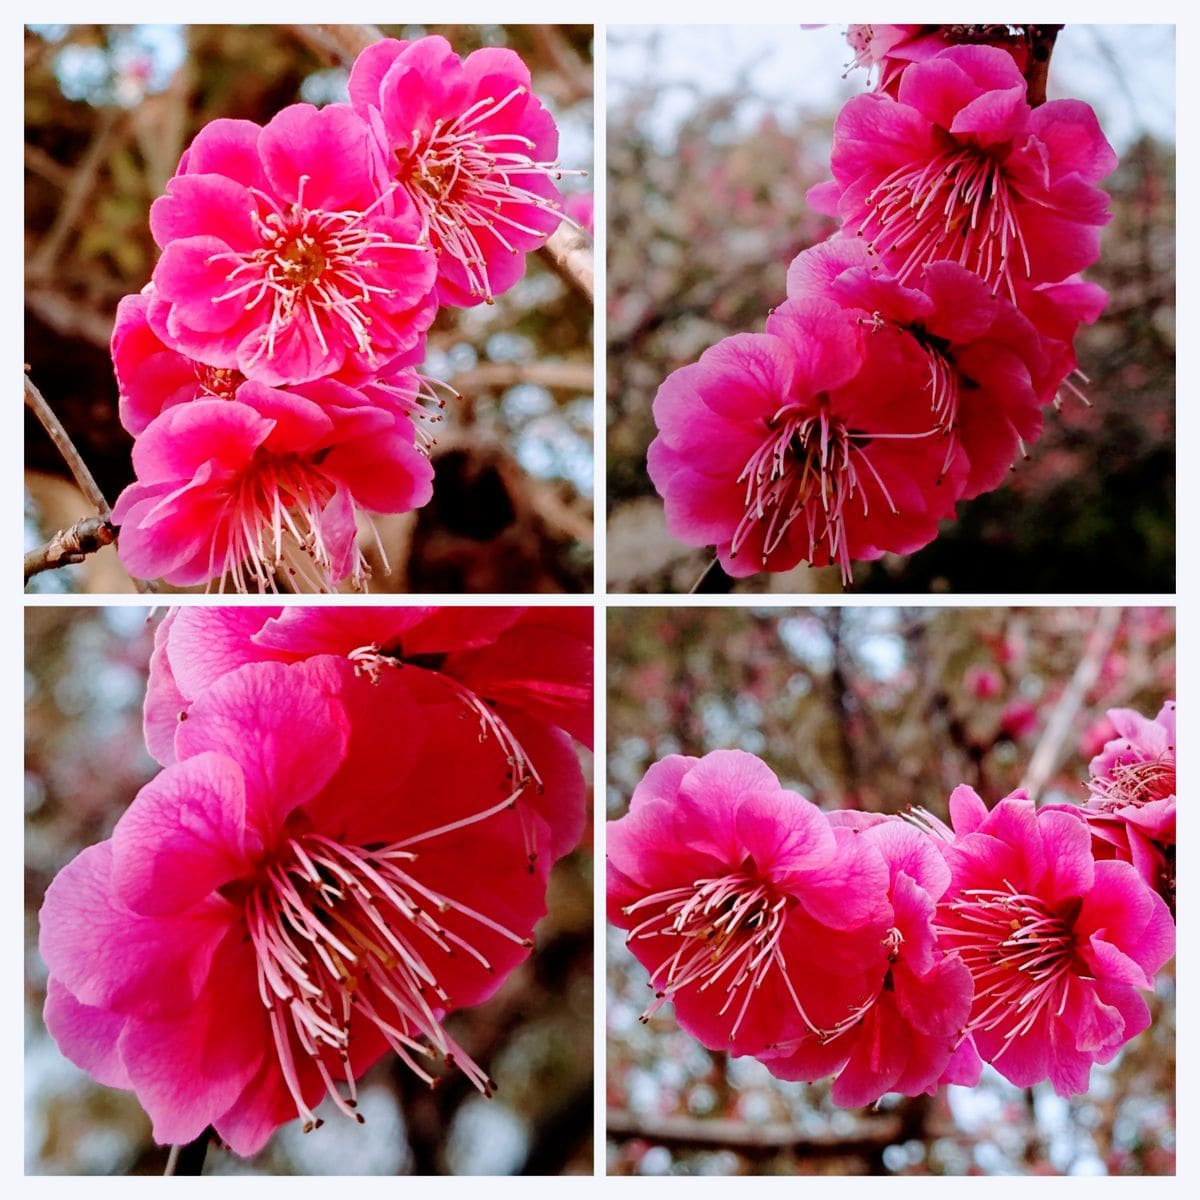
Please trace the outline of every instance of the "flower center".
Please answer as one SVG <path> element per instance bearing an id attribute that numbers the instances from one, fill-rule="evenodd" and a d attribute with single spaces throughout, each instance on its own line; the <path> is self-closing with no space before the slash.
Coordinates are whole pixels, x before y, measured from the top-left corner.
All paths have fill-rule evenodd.
<path id="1" fill-rule="evenodd" d="M 857 231 L 875 252 L 891 255 L 905 254 L 904 261 L 892 271 L 902 284 L 910 279 L 930 260 L 955 260 L 987 281 L 995 294 L 1003 286 L 1015 303 L 1013 263 L 1019 256 L 1027 279 L 1031 272 L 1028 249 L 1018 217 L 1017 198 L 999 162 L 975 147 L 952 145 L 928 161 L 902 165 L 878 183 L 865 199 L 869 212 Z"/>
<path id="2" fill-rule="evenodd" d="M 761 557 L 763 565 L 784 540 L 794 522 L 801 521 L 810 544 L 810 556 L 823 546 L 830 562 L 840 563 L 843 581 L 848 582 L 851 574 L 849 550 L 845 530 L 847 504 L 858 494 L 866 517 L 870 509 L 860 469 L 874 478 L 892 512 L 897 512 L 885 485 L 863 451 L 872 437 L 852 433 L 830 418 L 825 404 L 816 415 L 785 405 L 767 423 L 769 435 L 749 459 L 737 480 L 745 485 L 745 512 L 732 537 L 731 556 L 736 556 L 758 525 L 762 538 Z"/>
<path id="3" fill-rule="evenodd" d="M 524 206 L 561 216 L 559 202 L 524 185 L 525 178 L 540 176 L 559 180 L 563 173 L 556 162 L 537 161 L 530 155 L 536 144 L 519 133 L 494 131 L 486 126 L 516 99 L 528 92 L 520 85 L 501 98 L 484 97 L 452 120 L 438 119 L 426 135 L 413 131 L 411 142 L 396 147 L 397 178 L 412 199 L 428 230 L 435 250 L 457 260 L 464 269 L 471 294 L 493 301 L 485 247 L 478 238 L 483 231 L 510 254 L 520 253 L 510 240 L 515 233 L 543 240 L 548 233 L 525 224 L 513 210 Z"/>
<path id="4" fill-rule="evenodd" d="M 328 339 L 335 335 L 375 361 L 370 335 L 370 310 L 375 298 L 395 297 L 396 290 L 377 283 L 382 268 L 389 266 L 376 256 L 422 248 L 396 241 L 387 233 L 364 223 L 366 216 L 386 199 L 386 193 L 364 211 L 329 211 L 304 207 L 303 193 L 308 177 L 302 176 L 297 200 L 285 209 L 258 189 L 249 189 L 269 211 L 252 215 L 262 241 L 262 248 L 247 254 L 224 253 L 209 260 L 237 259 L 225 279 L 235 286 L 212 301 L 217 304 L 244 295 L 246 311 L 260 310 L 266 321 L 250 363 L 275 357 L 277 340 L 296 323 L 308 325 L 325 353 L 329 351 Z"/>
<path id="5" fill-rule="evenodd" d="M 970 1029 L 1003 1030 L 1006 1043 L 1031 1030 L 1044 1014 L 1061 1015 L 1067 1000 L 1075 950 L 1074 923 L 1081 902 L 1075 900 L 1053 912 L 1042 898 L 1023 893 L 1007 882 L 1004 889 L 969 889 L 940 909 L 938 934 L 948 948 L 957 951 L 974 979 L 975 993 Z"/>
<path id="6" fill-rule="evenodd" d="M 1105 775 L 1090 779 L 1091 800 L 1097 801 L 1103 810 L 1112 811 L 1129 806 L 1138 807 L 1176 795 L 1176 766 L 1172 758 L 1147 760 L 1115 764 Z"/>
<path id="7" fill-rule="evenodd" d="M 461 1068 L 478 1091 L 490 1096 L 495 1084 L 441 1026 L 442 1015 L 455 1003 L 437 979 L 437 955 L 467 955 L 489 974 L 494 969 L 484 954 L 445 919 L 449 913 L 528 948 L 533 943 L 475 910 L 423 884 L 413 872 L 419 855 L 412 847 L 436 835 L 495 814 L 513 803 L 511 798 L 469 819 L 391 845 L 373 848 L 346 845 L 314 832 L 290 838 L 281 854 L 264 866 L 257 883 L 244 898 L 247 928 L 256 955 L 259 993 L 269 1018 L 281 1070 L 306 1132 L 321 1124 L 304 1098 L 298 1064 L 306 1059 L 317 1070 L 334 1105 L 357 1120 L 354 1072 L 350 1057 L 352 1020 L 372 1023 L 404 1063 L 431 1086 L 435 1078 L 426 1067 L 437 1061 Z M 344 1079 L 349 1095 L 343 1096 L 334 1079 Z"/>
<path id="8" fill-rule="evenodd" d="M 701 992 L 720 987 L 726 994 L 719 1015 L 735 1012 L 729 1039 L 735 1038 L 757 991 L 773 968 L 777 968 L 800 1017 L 812 1033 L 821 1033 L 804 1009 L 790 980 L 781 942 L 788 915 L 795 902 L 785 895 L 777 895 L 771 885 L 759 879 L 750 862 L 720 877 L 696 880 L 693 884 L 650 894 L 623 909 L 627 916 L 645 910 L 653 910 L 626 936 L 629 942 L 665 937 L 671 949 L 649 976 L 656 998 L 641 1016 L 645 1022 L 666 1002 L 685 989 Z"/>
<path id="9" fill-rule="evenodd" d="M 219 399 L 233 399 L 240 384 L 245 382 L 245 376 L 238 370 L 231 368 L 218 368 L 194 361 L 193 368 L 200 387 L 198 397 L 209 396 Z"/>

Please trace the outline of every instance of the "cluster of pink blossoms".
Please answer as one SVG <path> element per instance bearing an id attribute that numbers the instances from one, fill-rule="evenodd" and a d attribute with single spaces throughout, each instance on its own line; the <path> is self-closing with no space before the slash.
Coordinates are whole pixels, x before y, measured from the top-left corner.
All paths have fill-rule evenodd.
<path id="1" fill-rule="evenodd" d="M 347 578 L 363 588 L 368 570 L 357 545 L 357 515 L 406 512 L 428 502 L 432 489 L 429 426 L 441 404 L 431 380 L 420 373 L 426 334 L 440 305 L 468 306 L 490 301 L 522 277 L 526 253 L 544 243 L 562 221 L 555 122 L 531 90 L 528 68 L 512 50 L 484 49 L 460 59 L 443 37 L 429 36 L 413 41 L 382 40 L 361 53 L 349 75 L 350 104 L 289 106 L 262 127 L 247 120 L 216 119 L 199 132 L 149 216 L 162 255 L 144 292 L 121 301 L 111 342 L 123 422 L 136 439 L 133 458 L 137 478 L 115 504 L 121 559 L 133 575 L 187 586 L 218 581 L 242 591 L 328 591 Z"/>
<path id="2" fill-rule="evenodd" d="M 49 972 L 44 1022 L 64 1054 L 105 1085 L 132 1090 L 149 1114 L 158 1143 L 189 1142 L 210 1125 L 237 1154 L 255 1154 L 277 1126 L 298 1117 L 311 1130 L 322 1099 L 355 1118 L 357 1078 L 388 1049 L 431 1085 L 445 1068 L 458 1067 L 484 1095 L 493 1083 L 442 1025 L 447 1012 L 487 1000 L 530 953 L 553 862 L 576 847 L 585 830 L 586 786 L 573 740 L 592 741 L 592 614 L 590 609 L 191 608 L 171 612 L 157 630 L 145 708 L 146 745 L 164 769 L 136 795 L 108 840 L 84 850 L 51 882 L 41 910 L 40 950 Z"/>
<path id="3" fill-rule="evenodd" d="M 852 561 L 913 552 L 931 541 L 958 503 L 997 487 L 1022 451 L 1041 434 L 1044 409 L 1073 387 L 1075 332 L 1102 312 L 1107 293 L 1078 275 L 1099 256 L 1100 228 L 1110 219 L 1106 195 L 1096 185 L 1117 163 L 1089 105 L 1071 99 L 1030 106 L 1020 50 L 956 42 L 950 27 L 852 26 L 850 37 L 860 63 L 879 66 L 878 87 L 847 102 L 835 122 L 830 180 L 809 192 L 810 204 L 841 222 L 827 242 L 801 253 L 789 267 L 786 302 L 769 315 L 765 333 L 729 336 L 666 379 L 653 402 L 658 434 L 647 454 L 650 477 L 664 499 L 669 532 L 691 546 L 715 545 L 721 566 L 733 577 L 789 569 L 800 563 L 837 564 L 848 583 Z"/>
<path id="4" fill-rule="evenodd" d="M 985 1061 L 1020 1088 L 1047 1080 L 1063 1097 L 1086 1092 L 1092 1063 L 1106 1063 L 1151 1020 L 1142 995 L 1174 953 L 1175 931 L 1164 874 L 1149 865 L 1174 859 L 1174 707 L 1171 703 L 1155 723 L 1122 709 L 1109 714 L 1123 735 L 1093 761 L 1088 804 L 1038 807 L 1020 790 L 988 809 L 971 787 L 958 787 L 949 799 L 950 826 L 922 810 L 903 818 L 847 811 L 827 813 L 781 784 L 760 759 L 739 750 L 717 750 L 700 759 L 673 755 L 652 766 L 633 794 L 628 814 L 607 828 L 609 920 L 628 931 L 628 948 L 647 969 L 655 998 L 645 1017 L 672 1001 L 679 1024 L 709 1049 L 756 1057 L 781 1079 L 811 1081 L 833 1076 L 832 1099 L 846 1108 L 871 1104 L 886 1093 L 933 1093 L 942 1084 L 976 1085 Z"/>

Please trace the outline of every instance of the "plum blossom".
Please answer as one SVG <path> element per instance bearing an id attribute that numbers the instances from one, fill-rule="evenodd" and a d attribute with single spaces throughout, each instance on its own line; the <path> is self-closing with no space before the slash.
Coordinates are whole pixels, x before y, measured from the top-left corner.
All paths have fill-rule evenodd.
<path id="1" fill-rule="evenodd" d="M 568 737 L 592 745 L 592 613 L 590 608 L 389 607 L 256 607 L 174 609 L 157 628 L 145 704 L 146 747 L 164 766 L 175 761 L 176 731 L 198 697 L 219 680 L 249 662 L 301 663 L 319 656 L 337 656 L 363 678 L 434 686 L 455 703 L 523 790 L 517 812 L 536 811 L 550 838 L 545 847 L 534 844 L 534 825 L 527 826 L 527 855 L 559 857 L 579 842 L 585 823 L 582 774 Z"/>
<path id="2" fill-rule="evenodd" d="M 808 297 L 787 303 L 770 316 L 765 334 L 733 335 L 706 351 L 697 363 L 677 369 L 660 387 L 653 406 L 659 432 L 648 453 L 649 474 L 666 505 L 667 525 L 672 535 L 691 545 L 715 544 L 722 567 L 733 576 L 788 569 L 805 560 L 817 566 L 836 562 L 848 582 L 852 560 L 913 551 L 934 539 L 939 519 L 952 516 L 965 468 L 962 456 L 939 437 L 924 389 L 929 367 L 915 342 L 871 338 L 851 313 L 823 298 Z"/>
<path id="3" fill-rule="evenodd" d="M 307 1131 L 321 1123 L 314 1109 L 323 1098 L 356 1120 L 356 1079 L 387 1049 L 430 1083 L 446 1067 L 457 1067 L 485 1095 L 492 1082 L 443 1027 L 447 1012 L 486 1000 L 530 951 L 534 924 L 544 912 L 547 862 L 527 862 L 512 780 L 490 746 L 462 734 L 453 698 L 396 674 L 371 683 L 344 660 L 322 655 L 299 664 L 255 663 L 223 676 L 197 698 L 175 732 L 174 762 L 142 789 L 107 840 L 82 852 L 50 885 L 40 915 L 40 949 L 50 973 L 45 1023 L 65 1054 L 107 1084 L 133 1090 L 150 1116 L 157 1142 L 189 1142 L 211 1124 L 237 1154 L 254 1154 L 280 1124 L 299 1118 Z M 388 743 L 386 770 L 380 768 L 380 739 Z"/>
<path id="4" fill-rule="evenodd" d="M 879 950 L 889 926 L 887 867 L 879 853 L 849 829 L 837 828 L 809 801 L 780 787 L 778 779 L 760 759 L 738 750 L 717 750 L 700 759 L 674 755 L 654 764 L 635 790 L 627 814 L 607 827 L 609 920 L 628 932 L 628 947 L 649 972 L 654 997 L 645 1020 L 670 1000 L 680 1025 L 709 1048 L 756 1055 L 787 1042 L 835 1028 L 878 991 L 887 966 Z"/>
<path id="5" fill-rule="evenodd" d="M 1147 1027 L 1151 1016 L 1138 989 L 1152 989 L 1154 975 L 1174 954 L 1175 928 L 1167 906 L 1128 862 L 1095 860 L 1087 823 L 1070 812 L 1036 808 L 1023 791 L 1004 798 L 990 812 L 972 789 L 963 786 L 951 795 L 953 839 L 944 849 L 952 880 L 940 900 L 937 916 L 939 942 L 949 952 L 958 954 L 973 976 L 974 994 L 969 1027 L 977 1053 L 1017 1086 L 1024 1087 L 1047 1078 L 1061 1096 L 1087 1091 L 1091 1064 L 1109 1062 L 1124 1043 Z"/>
<path id="6" fill-rule="evenodd" d="M 878 990 L 832 1029 L 800 1039 L 798 1044 L 778 1047 L 763 1061 L 779 1078 L 813 1080 L 835 1074 L 831 1098 L 842 1107 L 856 1107 L 873 1103 L 889 1090 L 909 1095 L 935 1091 L 946 1075 L 966 1033 L 973 992 L 971 975 L 958 956 L 939 946 L 934 920 L 938 901 L 950 884 L 950 873 L 938 842 L 898 819 L 861 822 L 862 814 L 834 813 L 829 820 L 861 830 L 861 840 L 877 850 L 888 865 L 891 923 L 878 948 L 887 965 Z M 972 1079 L 954 1070 L 953 1082 L 978 1082 L 978 1070 Z"/>
<path id="7" fill-rule="evenodd" d="M 908 283 L 929 262 L 951 260 L 978 274 L 992 290 L 1016 300 L 1019 286 L 1059 282 L 1087 267 L 1098 258 L 1100 228 L 1110 217 L 1105 193 L 1094 185 L 1116 167 L 1116 159 L 1089 106 L 1077 100 L 1057 100 L 1030 108 L 1021 71 L 1008 53 L 993 46 L 953 46 L 904 70 L 895 97 L 879 92 L 854 97 L 843 107 L 836 122 L 831 163 L 834 179 L 811 190 L 810 201 L 818 210 L 841 219 L 845 234 L 861 237 L 900 283 Z"/>
<path id="8" fill-rule="evenodd" d="M 217 581 L 241 591 L 275 591 L 277 571 L 300 590 L 327 591 L 346 578 L 364 587 L 368 570 L 356 542 L 355 511 L 405 512 L 429 501 L 433 469 L 416 444 L 411 423 L 367 402 L 354 390 L 325 379 L 307 386 L 308 396 L 247 381 L 237 386 L 232 399 L 198 399 L 168 408 L 150 422 L 135 443 L 132 457 L 137 478 L 119 497 L 112 514 L 121 527 L 120 558 L 133 575 L 186 586 Z"/>
<path id="9" fill-rule="evenodd" d="M 304 382 L 345 370 L 367 378 L 389 359 L 415 346 L 435 316 L 435 257 L 423 239 L 422 219 L 403 191 L 389 188 L 380 149 L 368 123 L 343 104 L 321 110 L 300 103 L 281 110 L 265 127 L 249 121 L 221 119 L 208 123 L 186 151 L 166 192 L 151 206 L 151 230 L 163 253 L 152 275 L 155 289 L 148 311 L 149 322 L 162 341 L 182 354 L 268 385 Z"/>
<path id="10" fill-rule="evenodd" d="M 354 109 L 371 123 L 384 148 L 385 172 L 419 215 L 437 257 L 438 297 L 442 303 L 463 306 L 487 302 L 513 285 L 523 274 L 525 253 L 542 245 L 563 221 L 562 201 L 556 187 L 558 134 L 554 120 L 532 91 L 529 70 L 515 52 L 500 48 L 482 48 L 461 59 L 443 37 L 433 35 L 410 41 L 383 39 L 361 52 L 352 69 L 348 87 Z"/>

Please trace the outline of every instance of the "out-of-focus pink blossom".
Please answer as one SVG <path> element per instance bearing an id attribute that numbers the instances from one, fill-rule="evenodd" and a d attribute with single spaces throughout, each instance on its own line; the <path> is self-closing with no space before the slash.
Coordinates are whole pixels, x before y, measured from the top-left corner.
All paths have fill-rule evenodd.
<path id="1" fill-rule="evenodd" d="M 1000 716 L 1000 731 L 1014 741 L 1030 736 L 1038 727 L 1040 719 L 1037 708 L 1027 701 L 1017 699 L 1006 705 Z"/>
<path id="2" fill-rule="evenodd" d="M 1002 687 L 1002 681 L 1000 675 L 992 666 L 974 666 L 967 669 L 964 677 L 964 681 L 970 694 L 976 699 L 983 700 L 993 699 L 1001 693 Z"/>

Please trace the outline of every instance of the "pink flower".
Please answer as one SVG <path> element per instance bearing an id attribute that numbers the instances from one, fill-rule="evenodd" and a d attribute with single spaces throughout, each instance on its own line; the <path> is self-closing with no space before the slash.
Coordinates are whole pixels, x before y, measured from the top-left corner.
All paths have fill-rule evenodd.
<path id="1" fill-rule="evenodd" d="M 510 287 L 524 274 L 524 253 L 543 244 L 563 220 L 561 199 L 555 185 L 558 132 L 551 116 L 532 92 L 529 70 L 513 50 L 481 48 L 461 60 L 445 39 L 434 34 L 411 42 L 385 38 L 361 52 L 352 69 L 348 87 L 353 107 L 371 121 L 384 147 L 388 171 L 421 216 L 438 259 L 438 293 L 441 303 L 466 306 L 488 301 Z"/>
<path id="2" fill-rule="evenodd" d="M 1000 716 L 1000 730 L 1006 736 L 1015 741 L 1031 735 L 1038 728 L 1039 716 L 1035 706 L 1024 700 L 1014 700 L 1005 706 Z"/>
<path id="3" fill-rule="evenodd" d="M 1176 706 L 1174 701 L 1166 701 L 1152 721 L 1131 709 L 1109 709 L 1106 715 L 1118 736 L 1105 744 L 1101 752 L 1089 764 L 1089 798 L 1086 805 L 1089 816 L 1119 821 L 1136 828 L 1152 840 L 1164 845 L 1175 844 L 1176 780 Z"/>
<path id="4" fill-rule="evenodd" d="M 1154 975 L 1174 953 L 1174 925 L 1166 905 L 1127 862 L 1094 860 L 1087 823 L 1070 813 L 1036 808 L 1022 791 L 1003 799 L 990 813 L 973 789 L 960 786 L 950 798 L 955 840 L 944 849 L 953 879 L 938 908 L 939 940 L 947 952 L 957 952 L 973 975 L 975 992 L 969 1027 L 979 1054 L 1019 1088 L 1048 1078 L 1060 1096 L 1086 1092 L 1092 1062 L 1108 1062 L 1127 1041 L 1149 1025 L 1149 1012 L 1137 989 L 1152 989 Z"/>
<path id="5" fill-rule="evenodd" d="M 911 1095 L 936 1091 L 963 1039 L 972 1002 L 972 977 L 958 957 L 939 948 L 934 922 L 937 903 L 949 884 L 951 875 L 936 840 L 898 820 L 881 820 L 861 828 L 861 841 L 877 849 L 889 867 L 891 923 L 878 948 L 886 968 L 878 990 L 830 1031 L 802 1039 L 798 1045 L 779 1048 L 763 1061 L 777 1077 L 810 1081 L 836 1073 L 831 1097 L 839 1106 L 856 1107 L 871 1104 L 888 1091 Z M 852 828 L 859 824 L 854 813 L 845 823 Z M 830 819 L 839 825 L 841 814 L 832 814 Z"/>
<path id="6" fill-rule="evenodd" d="M 1035 329 L 1008 299 L 992 296 L 979 278 L 954 262 L 935 262 L 916 274 L 908 287 L 881 271 L 878 262 L 859 239 L 836 236 L 796 257 L 788 271 L 789 299 L 823 295 L 851 311 L 875 339 L 898 336 L 911 343 L 910 350 L 925 361 L 925 379 L 920 383 L 937 429 L 946 437 L 946 465 L 961 447 L 969 467 L 962 498 L 970 499 L 999 485 L 1027 444 L 1035 441 L 1042 431 L 1042 405 L 1052 399 L 1059 380 L 1047 378 L 1047 357 Z"/>
<path id="7" fill-rule="evenodd" d="M 645 1018 L 671 1000 L 680 1025 L 706 1046 L 736 1054 L 762 1054 L 770 1047 L 834 1027 L 877 991 L 887 965 L 879 950 L 888 926 L 887 868 L 880 855 L 851 830 L 835 828 L 818 809 L 798 794 L 782 790 L 775 775 L 756 757 L 737 750 L 718 750 L 698 759 L 673 755 L 652 766 L 634 792 L 627 815 L 608 825 L 608 902 L 611 922 L 629 931 L 628 948 L 649 971 L 655 998 Z"/>
<path id="8" fill-rule="evenodd" d="M 569 217 L 590 234 L 594 236 L 594 194 L 590 193 L 572 193 L 566 196 L 564 200 L 565 211 Z"/>
<path id="9" fill-rule="evenodd" d="M 578 844 L 585 825 L 584 786 L 578 760 L 566 734 L 590 746 L 592 737 L 592 612 L 585 608 L 258 607 L 184 608 L 171 611 L 157 630 L 145 705 L 146 744 L 163 766 L 174 762 L 176 733 L 197 698 L 232 671 L 253 662 L 301 663 L 322 655 L 334 655 L 367 680 L 396 679 L 441 687 L 443 698 L 458 703 L 458 715 L 507 762 L 515 781 L 527 784 L 518 809 L 537 811 L 550 839 L 544 850 L 557 859 Z M 535 856 L 539 849 L 530 842 L 527 851 Z"/>
<path id="10" fill-rule="evenodd" d="M 923 354 L 896 338 L 870 338 L 847 311 L 826 300 L 812 298 L 783 305 L 768 320 L 766 335 L 743 334 L 727 338 L 664 380 L 653 405 L 659 433 L 648 452 L 649 474 L 665 503 L 670 534 L 691 545 L 715 544 L 722 566 L 733 576 L 788 569 L 805 560 L 819 566 L 836 562 L 848 582 L 853 559 L 875 559 L 885 552 L 909 553 L 935 537 L 939 518 L 952 516 L 964 467 L 958 455 L 948 458 L 944 439 L 937 438 L 923 386 L 928 374 Z"/>
<path id="11" fill-rule="evenodd" d="M 188 586 L 227 578 L 238 591 L 275 589 L 275 571 L 286 571 L 293 585 L 308 590 L 328 590 L 348 576 L 364 586 L 367 569 L 356 544 L 356 508 L 380 512 L 404 512 L 425 503 L 431 494 L 432 468 L 414 444 L 412 425 L 367 402 L 354 390 L 329 380 L 307 386 L 308 396 L 319 395 L 325 403 L 250 381 L 240 384 L 233 400 L 199 400 L 169 408 L 154 419 L 134 443 L 133 460 L 138 479 L 119 496 L 113 518 L 122 527 L 119 548 L 122 561 L 133 575 Z"/>
<path id="12" fill-rule="evenodd" d="M 421 243 L 422 219 L 403 194 L 388 191 L 381 152 L 366 121 L 346 106 L 333 105 L 320 110 L 301 104 L 282 109 L 264 128 L 248 121 L 220 119 L 206 125 L 183 156 L 175 177 L 151 209 L 151 230 L 163 253 L 153 275 L 156 292 L 147 316 L 157 335 L 172 348 L 211 367 L 237 370 L 249 378 L 270 385 L 308 381 L 346 369 L 370 375 L 389 358 L 414 346 L 436 315 L 434 255 Z"/>
<path id="13" fill-rule="evenodd" d="M 973 697 L 980 700 L 992 699 L 999 695 L 1002 689 L 1002 681 L 998 672 L 990 666 L 975 666 L 967 669 L 964 678 L 964 682 Z"/>
<path id="14" fill-rule="evenodd" d="M 895 95 L 904 71 L 911 63 L 927 61 L 957 42 L 948 27 L 936 25 L 848 25 L 847 40 L 854 53 L 853 65 L 871 69 L 878 66 L 877 90 Z M 1001 47 L 1012 56 L 1019 70 L 1024 72 L 1027 56 L 1025 42 L 1007 38 L 1002 40 Z"/>
<path id="15" fill-rule="evenodd" d="M 133 1090 L 152 1119 L 157 1142 L 188 1142 L 210 1124 L 239 1155 L 256 1153 L 277 1126 L 298 1116 L 310 1130 L 322 1097 L 354 1118 L 356 1078 L 389 1047 L 417 1074 L 431 1081 L 440 1063 L 457 1066 L 485 1094 L 491 1082 L 442 1026 L 446 1012 L 489 998 L 530 949 L 534 924 L 545 910 L 546 866 L 528 864 L 503 758 L 462 730 L 454 700 L 391 675 L 372 686 L 343 661 L 321 657 L 299 666 L 252 664 L 219 680 L 195 703 L 175 734 L 176 761 L 141 790 L 108 839 L 67 864 L 50 886 L 42 906 L 40 948 L 50 973 L 45 1023 L 65 1054 L 105 1083 Z"/>
<path id="16" fill-rule="evenodd" d="M 1094 185 L 1115 168 L 1116 159 L 1088 105 L 1076 100 L 1057 100 L 1030 109 L 1024 79 L 1009 53 L 991 46 L 954 46 L 903 71 L 896 98 L 879 92 L 855 97 L 842 108 L 836 123 L 831 163 L 834 180 L 810 191 L 810 200 L 818 210 L 841 218 L 846 234 L 861 236 L 900 282 L 908 283 L 925 264 L 942 259 L 957 261 L 983 278 L 994 293 L 1003 291 L 1016 300 L 1018 285 L 1062 281 L 1097 260 L 1100 228 L 1109 219 L 1106 195 Z"/>

